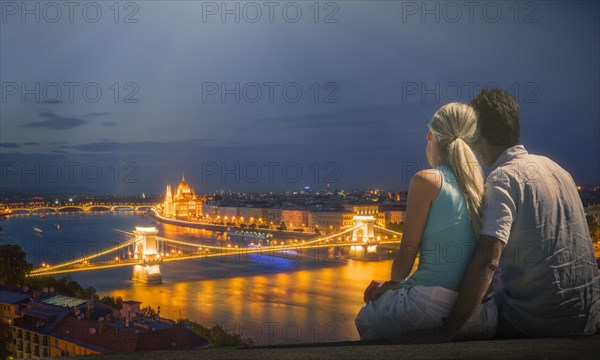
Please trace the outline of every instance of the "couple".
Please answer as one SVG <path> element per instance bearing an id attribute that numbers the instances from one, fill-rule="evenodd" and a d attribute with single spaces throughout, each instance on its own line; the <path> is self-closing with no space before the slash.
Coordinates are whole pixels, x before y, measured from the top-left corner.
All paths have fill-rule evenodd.
<path id="1" fill-rule="evenodd" d="M 519 105 L 507 91 L 495 88 L 482 90 L 469 105 L 458 103 L 447 104 L 437 111 L 428 125 L 426 155 L 432 169 L 419 171 L 409 184 L 407 212 L 402 243 L 391 268 L 391 280 L 381 283 L 373 280 L 364 293 L 365 303 L 355 321 L 362 340 L 382 339 L 407 342 L 437 342 L 505 337 L 550 337 L 595 334 L 600 328 L 600 276 L 595 259 L 583 207 L 570 174 L 548 158 L 529 154 L 519 142 L 520 130 Z M 492 167 L 484 186 L 482 171 L 475 156 L 476 151 L 483 165 Z M 418 269 L 409 276 L 418 253 L 419 257 Z M 491 285 L 495 272 L 499 277 L 499 284 Z"/>

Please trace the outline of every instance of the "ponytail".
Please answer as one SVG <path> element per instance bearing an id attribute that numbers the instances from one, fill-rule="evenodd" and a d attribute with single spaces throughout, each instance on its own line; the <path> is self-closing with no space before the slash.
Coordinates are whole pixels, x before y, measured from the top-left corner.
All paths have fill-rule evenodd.
<path id="1" fill-rule="evenodd" d="M 472 227 L 476 235 L 479 235 L 481 224 L 481 209 L 483 193 L 483 177 L 481 168 L 472 149 L 476 142 L 477 132 L 477 120 L 475 111 L 468 105 L 460 103 L 449 103 L 438 110 L 429 123 L 429 128 L 433 135 L 434 139 L 439 145 L 439 158 L 449 165 L 455 175 L 459 188 L 464 196 Z"/>
<path id="2" fill-rule="evenodd" d="M 460 189 L 464 195 L 469 213 L 472 227 L 476 235 L 479 235 L 481 224 L 481 211 L 483 188 L 483 178 L 481 168 L 472 150 L 462 138 L 458 137 L 449 144 L 448 153 L 448 161 L 453 172 L 457 180 Z"/>

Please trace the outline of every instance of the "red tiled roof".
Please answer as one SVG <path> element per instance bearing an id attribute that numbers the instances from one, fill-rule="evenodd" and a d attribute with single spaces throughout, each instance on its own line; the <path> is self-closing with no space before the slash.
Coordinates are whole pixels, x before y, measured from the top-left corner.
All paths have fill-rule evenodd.
<path id="1" fill-rule="evenodd" d="M 185 328 L 179 326 L 175 326 L 167 329 L 145 332 L 139 334 L 135 351 L 147 351 L 169 349 L 181 349 L 208 346 L 210 342 L 206 339 Z"/>
<path id="2" fill-rule="evenodd" d="M 103 353 L 163 350 L 189 348 L 209 346 L 210 341 L 180 326 L 175 326 L 155 331 L 137 328 L 133 326 L 127 328 L 106 322 L 102 324 L 102 329 L 99 322 L 86 319 L 78 320 L 73 316 L 67 316 L 50 332 L 54 336 L 72 342 L 89 349 Z"/>

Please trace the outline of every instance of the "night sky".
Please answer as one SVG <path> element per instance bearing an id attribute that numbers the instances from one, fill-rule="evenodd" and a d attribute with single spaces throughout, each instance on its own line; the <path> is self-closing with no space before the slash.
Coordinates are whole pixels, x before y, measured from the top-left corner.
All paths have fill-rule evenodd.
<path id="1" fill-rule="evenodd" d="M 74 2 L 71 8 L 61 3 L 1 1 L 0 38 L 1 115 L 0 135 L 1 185 L 4 190 L 74 186 L 114 193 L 161 193 L 166 183 L 177 184 L 182 174 L 199 193 L 220 189 L 240 191 L 298 190 L 304 188 L 380 188 L 390 190 L 406 189 L 411 174 L 425 166 L 426 123 L 440 106 L 451 101 L 468 102 L 484 84 L 503 87 L 515 95 L 521 106 L 521 141 L 530 152 L 549 156 L 569 171 L 578 184 L 600 185 L 599 2 L 420 2 L 369 1 L 223 2 L 180 1 L 112 2 Z"/>

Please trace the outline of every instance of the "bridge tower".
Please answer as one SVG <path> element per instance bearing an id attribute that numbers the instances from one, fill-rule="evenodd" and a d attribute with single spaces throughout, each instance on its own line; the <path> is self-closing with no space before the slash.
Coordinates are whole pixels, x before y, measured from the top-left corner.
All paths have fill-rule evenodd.
<path id="1" fill-rule="evenodd" d="M 378 259 L 379 257 L 377 250 L 377 245 L 378 241 L 375 237 L 374 229 L 375 217 L 368 215 L 357 215 L 353 217 L 354 225 L 358 227 L 352 231 L 352 242 L 356 242 L 356 245 L 352 245 L 350 249 L 350 256 L 359 259 Z"/>
<path id="2" fill-rule="evenodd" d="M 158 232 L 155 227 L 136 227 L 134 233 L 136 238 L 134 254 L 133 253 L 134 258 L 142 261 L 142 263 L 135 265 L 133 269 L 132 280 L 135 281 L 148 284 L 162 284 L 162 276 L 160 270 L 160 266 L 161 258 L 158 252 L 158 246 L 156 236 Z"/>

